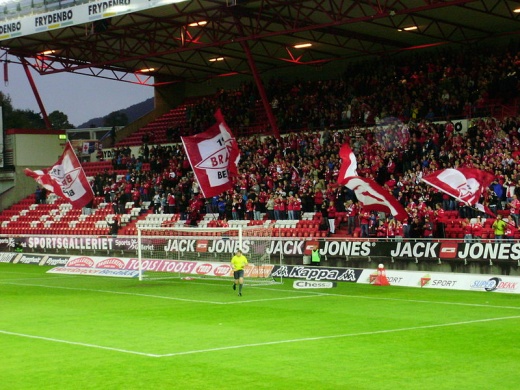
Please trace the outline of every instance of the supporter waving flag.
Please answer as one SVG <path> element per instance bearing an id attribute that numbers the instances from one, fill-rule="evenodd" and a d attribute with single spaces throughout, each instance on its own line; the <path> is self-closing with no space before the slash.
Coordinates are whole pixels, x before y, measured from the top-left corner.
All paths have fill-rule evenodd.
<path id="1" fill-rule="evenodd" d="M 357 161 L 355 156 L 348 143 L 346 143 L 341 146 L 339 153 L 340 159 L 341 157 L 342 162 L 338 176 L 338 184 L 344 185 L 348 178 L 355 176 L 358 176 L 357 171 Z"/>
<path id="2" fill-rule="evenodd" d="M 403 207 L 388 191 L 383 188 L 372 179 L 356 176 L 345 178 L 344 185 L 355 192 L 358 201 L 362 203 L 363 210 L 370 211 L 381 211 L 392 215 L 397 220 L 403 221 L 409 216 Z"/>
<path id="3" fill-rule="evenodd" d="M 491 209 L 490 209 L 485 205 L 478 203 L 475 204 L 475 209 L 476 209 L 481 212 L 491 216 L 493 217 L 497 217 L 496 216 Z"/>
<path id="4" fill-rule="evenodd" d="M 482 170 L 471 168 L 450 168 L 436 171 L 422 178 L 422 181 L 466 204 L 472 206 L 476 204 L 486 188 L 491 184 L 494 179 L 494 174 Z"/>
<path id="5" fill-rule="evenodd" d="M 231 177 L 238 175 L 237 166 L 240 159 L 240 154 L 237 142 L 224 120 L 220 110 L 215 113 L 216 123 L 204 132 L 193 136 L 181 137 L 188 159 L 193 170 L 197 181 L 205 198 L 210 198 L 230 189 L 234 186 Z"/>
<path id="6" fill-rule="evenodd" d="M 88 181 L 85 173 L 69 141 L 67 142 L 63 154 L 59 159 L 52 167 L 41 170 L 33 171 L 29 169 L 25 169 L 24 173 L 28 176 L 34 178 L 37 182 L 48 190 L 63 198 L 67 199 L 75 208 L 82 208 L 92 201 L 94 197 L 93 191 Z"/>

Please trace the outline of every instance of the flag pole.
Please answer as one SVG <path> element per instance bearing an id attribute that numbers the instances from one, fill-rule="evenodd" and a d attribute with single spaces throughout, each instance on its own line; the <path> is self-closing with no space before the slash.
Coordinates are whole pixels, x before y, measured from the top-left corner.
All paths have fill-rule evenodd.
<path id="1" fill-rule="evenodd" d="M 435 185 L 422 178 L 421 177 L 421 181 L 422 181 L 429 185 L 446 194 L 463 203 L 468 206 L 472 206 L 466 201 L 462 200 L 462 199 L 457 197 L 450 193 Z"/>
<path id="2" fill-rule="evenodd" d="M 471 208 L 479 212 L 484 212 L 484 214 L 489 215 L 491 215 L 489 213 L 484 210 L 484 211 L 481 210 L 467 202 L 457 197 L 450 193 L 422 178 L 420 180 L 431 186 L 435 188 L 441 192 L 446 194 L 466 205 L 466 206 Z"/>
<path id="3" fill-rule="evenodd" d="M 75 150 L 74 149 L 73 145 L 70 143 L 70 139 L 69 141 L 67 137 L 67 143 L 74 154 L 79 164 L 81 170 L 85 176 L 87 176 L 85 171 L 84 170 L 80 160 L 77 155 Z"/>

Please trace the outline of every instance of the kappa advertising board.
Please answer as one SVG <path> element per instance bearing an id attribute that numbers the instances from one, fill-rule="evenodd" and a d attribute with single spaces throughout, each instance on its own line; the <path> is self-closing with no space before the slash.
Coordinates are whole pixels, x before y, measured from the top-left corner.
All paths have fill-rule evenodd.
<path id="1" fill-rule="evenodd" d="M 349 268 L 345 269 L 341 268 L 319 267 L 306 266 L 279 265 L 275 266 L 271 276 L 275 277 L 301 279 L 316 281 L 334 281 L 353 282 L 357 282 L 363 270 L 361 269 L 355 269 Z"/>
<path id="2" fill-rule="evenodd" d="M 511 293 L 520 294 L 520 277 L 504 276 L 499 276 L 475 274 L 444 273 L 409 271 L 385 270 L 386 277 L 391 286 L 396 286 L 426 288 L 474 291 Z M 379 271 L 364 269 L 357 283 L 366 284 L 373 284 Z"/>

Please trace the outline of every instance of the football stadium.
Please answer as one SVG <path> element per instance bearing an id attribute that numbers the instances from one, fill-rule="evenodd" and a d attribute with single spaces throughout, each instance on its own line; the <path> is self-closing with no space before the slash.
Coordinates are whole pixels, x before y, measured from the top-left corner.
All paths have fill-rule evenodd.
<path id="1" fill-rule="evenodd" d="M 395 1 L 169 0 L 79 1 L 0 0 L 0 55 L 5 83 L 9 83 L 9 68 L 22 67 L 41 112 L 28 114 L 12 106 L 10 97 L 0 91 L 2 119 L 0 137 L 0 371 L 5 389 L 232 389 L 462 389 L 517 388 L 519 351 L 513 335 L 520 325 L 520 19 L 520 4 L 509 0 Z M 34 79 L 63 73 L 153 88 L 153 108 L 128 122 L 84 128 L 61 128 L 41 97 Z"/>

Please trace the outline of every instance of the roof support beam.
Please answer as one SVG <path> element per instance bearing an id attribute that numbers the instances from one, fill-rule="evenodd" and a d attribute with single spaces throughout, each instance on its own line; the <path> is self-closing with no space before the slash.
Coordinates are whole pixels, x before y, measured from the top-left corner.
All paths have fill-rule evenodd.
<path id="1" fill-rule="evenodd" d="M 47 129 L 52 129 L 52 125 L 49 119 L 44 106 L 33 78 L 30 72 L 29 65 L 25 58 L 20 58 L 25 72 L 31 88 L 35 97 L 45 124 Z"/>
<path id="2" fill-rule="evenodd" d="M 249 66 L 257 87 L 269 123 L 271 127 L 272 132 L 276 139 L 280 139 L 280 134 L 277 125 L 276 119 L 272 111 L 272 109 L 260 76 L 247 41 L 243 39 L 240 44 L 248 61 Z M 241 24 L 239 18 L 235 17 L 235 21 L 238 29 L 241 34 L 243 33 L 243 29 Z"/>

